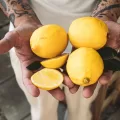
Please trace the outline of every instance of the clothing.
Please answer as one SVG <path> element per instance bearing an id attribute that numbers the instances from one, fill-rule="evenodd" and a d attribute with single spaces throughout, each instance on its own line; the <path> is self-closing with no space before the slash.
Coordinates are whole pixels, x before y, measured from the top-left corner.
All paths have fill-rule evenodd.
<path id="1" fill-rule="evenodd" d="M 58 24 L 65 28 L 67 31 L 69 27 L 69 26 L 74 19 L 85 16 L 90 16 L 98 1 L 99 0 L 31 0 L 30 2 L 32 7 L 36 13 L 38 17 L 43 25 L 48 24 L 52 24 L 50 23 L 57 24 Z"/>

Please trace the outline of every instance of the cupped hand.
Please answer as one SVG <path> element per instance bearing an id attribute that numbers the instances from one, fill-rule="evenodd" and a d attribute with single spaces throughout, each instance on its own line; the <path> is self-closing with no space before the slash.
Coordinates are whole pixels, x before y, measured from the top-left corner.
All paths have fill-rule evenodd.
<path id="1" fill-rule="evenodd" d="M 111 47 L 116 50 L 119 50 L 120 46 L 120 24 L 117 23 L 112 21 L 105 21 L 106 25 L 107 24 L 109 31 L 107 41 L 106 46 Z M 104 72 L 101 77 L 100 77 L 98 81 L 101 85 L 105 85 L 108 84 L 108 83 L 110 80 L 112 76 L 113 72 L 111 71 L 106 71 L 108 72 Z M 97 83 L 94 84 L 86 87 L 84 87 L 83 92 L 83 96 L 86 98 L 88 98 L 92 96 L 97 85 Z M 78 90 L 79 86 L 73 84 L 73 86 L 74 86 L 72 90 L 69 90 L 72 92 L 70 93 L 74 93 Z M 71 81 L 67 76 L 67 82 L 69 83 Z M 73 90 L 73 92 L 71 91 Z"/>
<path id="2" fill-rule="evenodd" d="M 38 97 L 40 93 L 40 91 L 37 87 L 33 85 L 30 78 L 36 71 L 31 71 L 26 68 L 29 65 L 35 61 L 41 61 L 41 58 L 40 58 L 34 54 L 31 50 L 30 45 L 30 38 L 32 34 L 37 28 L 43 26 L 40 23 L 33 20 L 27 20 L 23 22 L 22 22 L 12 31 L 8 32 L 2 40 L 0 40 L 0 54 L 2 54 L 9 51 L 12 47 L 15 47 L 16 54 L 20 61 L 21 65 L 21 69 L 22 73 L 23 83 L 30 94 L 35 97 Z M 63 91 L 59 88 L 57 88 L 57 89 L 49 91 L 48 92 L 54 96 L 57 99 L 61 101 L 65 99 L 65 96 Z M 73 92 L 77 91 L 76 90 L 76 85 L 73 84 L 65 74 L 64 76 L 64 84 L 68 86 L 69 89 Z"/>
<path id="3" fill-rule="evenodd" d="M 107 25 L 109 30 L 107 44 L 106 42 L 106 46 L 111 47 L 116 50 L 119 50 L 120 46 L 120 24 L 117 23 L 112 21 L 105 21 L 105 22 Z M 102 76 L 100 77 L 98 81 L 101 85 L 105 85 L 108 84 L 108 83 L 111 79 L 113 72 L 111 71 L 107 71 L 109 72 L 104 72 Z M 91 97 L 96 87 L 97 83 L 96 84 L 86 87 L 83 89 L 83 93 L 84 97 L 88 98 Z"/>

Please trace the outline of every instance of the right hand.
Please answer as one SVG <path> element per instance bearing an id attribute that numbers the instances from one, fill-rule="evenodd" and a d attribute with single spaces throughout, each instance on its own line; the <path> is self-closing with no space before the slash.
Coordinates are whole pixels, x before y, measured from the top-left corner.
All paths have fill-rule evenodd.
<path id="1" fill-rule="evenodd" d="M 28 65 L 37 60 L 41 61 L 41 58 L 40 58 L 34 54 L 31 50 L 30 45 L 30 38 L 32 34 L 38 27 L 43 26 L 40 23 L 32 19 L 30 19 L 22 22 L 12 31 L 7 33 L 3 39 L 1 40 L 0 41 L 0 54 L 2 54 L 9 51 L 12 47 L 15 47 L 16 54 L 19 59 L 20 60 L 22 73 L 23 83 L 30 94 L 35 97 L 38 97 L 40 93 L 39 89 L 35 86 L 32 83 L 30 79 L 32 75 L 33 75 L 35 71 L 31 71 L 25 68 L 28 66 Z M 61 101 L 64 100 L 65 96 L 63 92 L 60 88 L 57 88 L 57 89 L 49 91 L 50 95 L 51 94 L 57 99 Z M 64 84 L 66 84 L 72 93 L 75 93 L 77 90 L 76 85 L 75 85 L 71 82 L 67 76 L 65 76 L 64 79 Z"/>

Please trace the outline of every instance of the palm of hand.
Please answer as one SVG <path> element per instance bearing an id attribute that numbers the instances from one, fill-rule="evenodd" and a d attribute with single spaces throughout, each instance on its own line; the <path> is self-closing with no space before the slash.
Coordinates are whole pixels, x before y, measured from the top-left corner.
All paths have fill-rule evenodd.
<path id="1" fill-rule="evenodd" d="M 32 71 L 28 71 L 30 70 L 26 69 L 27 66 L 34 61 L 39 60 L 40 62 L 40 58 L 35 55 L 31 50 L 30 45 L 30 38 L 34 30 L 38 28 L 39 26 L 40 25 L 26 23 L 26 24 L 18 26 L 18 27 L 13 30 L 15 31 L 12 31 L 6 34 L 5 38 L 3 39 L 5 40 L 6 37 L 9 44 L 10 43 L 7 47 L 7 50 L 14 46 L 16 51 L 16 53 L 20 61 L 21 65 L 22 72 L 23 78 L 23 82 L 25 86 L 29 92 L 32 96 L 38 96 L 39 94 L 39 89 L 32 84 L 30 79 L 34 72 Z"/>
<path id="2" fill-rule="evenodd" d="M 39 26 L 40 28 L 40 24 L 33 24 L 29 22 L 27 23 L 23 23 L 25 24 L 20 25 L 17 27 L 12 31 L 7 33 L 4 38 L 0 41 L 0 54 L 7 52 L 13 47 L 15 47 L 15 50 L 17 55 L 19 59 L 21 64 L 21 68 L 22 72 L 23 82 L 26 88 L 31 95 L 35 97 L 39 96 L 40 92 L 38 88 L 33 85 L 30 79 L 34 72 L 37 72 L 35 71 L 29 71 L 26 67 L 32 63 L 32 62 L 36 61 L 40 61 L 41 59 L 32 52 L 30 46 L 30 38 L 34 30 L 36 30 Z M 53 95 L 56 99 L 61 100 L 63 100 L 65 95 L 64 94 L 60 88 L 57 88 L 57 89 L 49 91 L 49 93 Z M 64 76 L 65 80 L 64 84 L 66 84 L 71 90 L 75 91 L 79 88 L 77 87 L 71 82 L 67 76 Z"/>
<path id="3" fill-rule="evenodd" d="M 106 46 L 111 47 L 114 49 L 118 50 L 120 47 L 120 25 L 118 23 L 111 21 L 105 21 L 105 22 L 107 25 L 109 30 L 107 44 L 106 42 Z M 103 85 L 107 84 L 110 80 L 112 76 L 112 71 L 110 71 L 103 73 L 103 75 L 99 78 L 99 82 L 102 86 Z M 95 84 L 84 88 L 83 93 L 84 96 L 86 97 L 90 97 L 93 93 L 95 89 L 97 84 Z"/>

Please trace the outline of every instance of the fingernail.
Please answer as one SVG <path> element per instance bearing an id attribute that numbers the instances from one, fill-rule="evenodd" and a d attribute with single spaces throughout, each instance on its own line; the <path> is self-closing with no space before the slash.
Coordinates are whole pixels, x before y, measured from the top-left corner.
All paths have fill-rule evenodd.
<path id="1" fill-rule="evenodd" d="M 29 93 L 34 97 L 38 97 L 39 95 L 39 90 L 35 87 L 30 88 L 32 87 L 30 86 L 27 87 Z"/>
<path id="2" fill-rule="evenodd" d="M 70 92 L 73 94 L 77 92 L 78 88 L 74 87 L 71 89 L 70 88 Z"/>
<path id="3" fill-rule="evenodd" d="M 58 98 L 60 102 L 61 101 L 64 101 L 65 99 L 65 97 L 63 96 Z"/>

